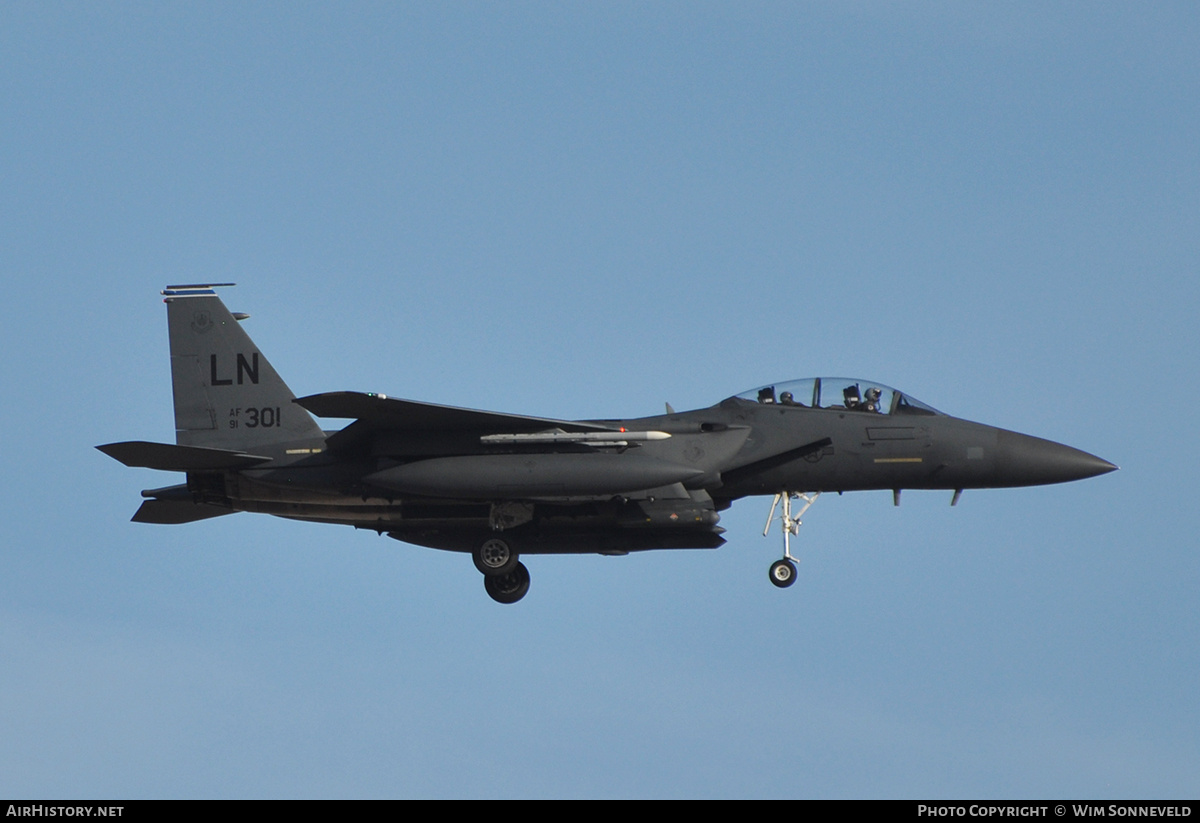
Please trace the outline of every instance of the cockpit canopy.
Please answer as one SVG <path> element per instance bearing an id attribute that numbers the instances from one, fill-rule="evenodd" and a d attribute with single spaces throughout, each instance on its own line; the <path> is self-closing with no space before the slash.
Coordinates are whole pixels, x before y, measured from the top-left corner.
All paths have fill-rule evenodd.
<path id="1" fill-rule="evenodd" d="M 929 406 L 879 382 L 852 378 L 823 377 L 802 379 L 769 385 L 738 394 L 735 398 L 758 403 L 810 408 L 845 410 L 867 413 L 901 415 L 937 415 L 941 413 Z"/>

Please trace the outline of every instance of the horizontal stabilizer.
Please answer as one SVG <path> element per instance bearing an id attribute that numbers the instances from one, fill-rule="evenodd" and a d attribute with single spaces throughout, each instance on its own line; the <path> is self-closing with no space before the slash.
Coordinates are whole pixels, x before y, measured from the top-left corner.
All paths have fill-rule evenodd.
<path id="1" fill-rule="evenodd" d="M 173 525 L 197 521 L 234 513 L 232 509 L 213 505 L 193 503 L 189 500 L 161 499 L 152 499 L 144 501 L 133 517 L 131 522 Z"/>
<path id="2" fill-rule="evenodd" d="M 348 418 L 364 421 L 374 430 L 500 433 L 541 432 L 557 427 L 565 432 L 612 432 L 618 429 L 593 423 L 560 420 L 484 411 L 390 398 L 379 394 L 352 392 L 330 392 L 299 398 L 295 402 L 319 417 Z"/>
<path id="3" fill-rule="evenodd" d="M 156 443 L 144 441 L 129 441 L 97 446 L 99 450 L 129 467 L 140 467 L 170 471 L 213 471 L 239 469 L 267 462 L 273 458 L 249 454 L 234 450 Z"/>

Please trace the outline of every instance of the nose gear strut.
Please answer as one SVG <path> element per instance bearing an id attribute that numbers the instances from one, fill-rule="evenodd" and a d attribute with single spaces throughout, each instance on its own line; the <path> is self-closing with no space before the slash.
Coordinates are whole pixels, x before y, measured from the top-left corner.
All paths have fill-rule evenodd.
<path id="1" fill-rule="evenodd" d="M 820 492 L 809 494 L 786 491 L 775 494 L 763 533 L 764 537 L 769 533 L 772 523 L 776 518 L 776 511 L 783 501 L 779 519 L 781 524 L 784 544 L 784 557 L 771 565 L 769 572 L 769 578 L 774 585 L 781 588 L 790 587 L 795 581 L 797 572 L 795 564 L 796 560 L 790 552 L 790 537 L 798 534 L 801 523 L 801 518 L 820 496 Z M 804 500 L 804 505 L 793 515 L 791 502 L 795 499 Z"/>

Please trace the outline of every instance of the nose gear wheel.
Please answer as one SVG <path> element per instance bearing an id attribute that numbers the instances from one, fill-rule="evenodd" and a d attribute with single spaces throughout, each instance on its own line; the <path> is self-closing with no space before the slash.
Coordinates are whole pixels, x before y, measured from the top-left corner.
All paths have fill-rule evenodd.
<path id="1" fill-rule="evenodd" d="M 795 565 L 791 560 L 785 559 L 781 559 L 772 564 L 770 568 L 769 574 L 771 582 L 776 586 L 780 588 L 785 588 L 790 586 L 795 582 L 797 573 Z"/>

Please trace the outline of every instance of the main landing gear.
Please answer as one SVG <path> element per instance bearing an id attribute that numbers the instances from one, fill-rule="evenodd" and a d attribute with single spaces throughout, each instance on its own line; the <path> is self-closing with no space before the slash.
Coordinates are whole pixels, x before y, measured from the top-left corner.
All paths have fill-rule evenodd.
<path id="1" fill-rule="evenodd" d="M 511 572 L 518 562 L 518 554 L 507 541 L 499 538 L 492 538 L 485 541 L 472 555 L 475 566 L 485 576 L 501 575 Z"/>
<path id="2" fill-rule="evenodd" d="M 530 576 L 528 570 L 519 560 L 518 554 L 508 541 L 498 538 L 490 538 L 471 554 L 476 567 L 484 576 L 485 589 L 490 597 L 500 603 L 510 604 L 519 601 L 528 591 L 530 584 Z"/>
<path id="3" fill-rule="evenodd" d="M 784 557 L 770 565 L 769 578 L 774 585 L 780 588 L 790 587 L 795 581 L 797 574 L 795 560 L 790 553 L 790 536 L 798 534 L 802 516 L 816 501 L 821 493 L 805 494 L 785 491 L 775 495 L 763 534 L 767 535 L 774 520 L 776 511 L 782 500 L 782 508 L 780 515 L 784 546 Z M 804 500 L 804 505 L 793 515 L 791 502 L 795 499 Z"/>

